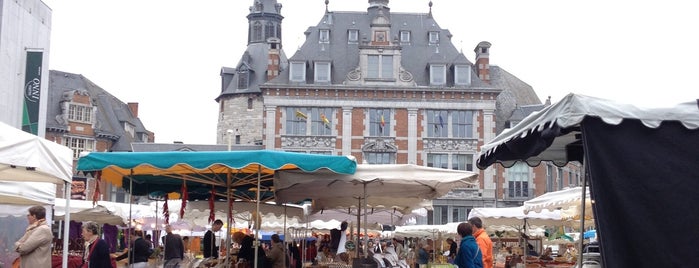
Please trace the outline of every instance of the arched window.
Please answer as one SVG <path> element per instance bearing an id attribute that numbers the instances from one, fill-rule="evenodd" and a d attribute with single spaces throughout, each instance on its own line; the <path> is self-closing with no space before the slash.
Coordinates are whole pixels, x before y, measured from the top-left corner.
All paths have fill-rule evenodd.
<path id="1" fill-rule="evenodd" d="M 262 24 L 259 22 L 255 22 L 253 25 L 253 42 L 262 40 Z"/>

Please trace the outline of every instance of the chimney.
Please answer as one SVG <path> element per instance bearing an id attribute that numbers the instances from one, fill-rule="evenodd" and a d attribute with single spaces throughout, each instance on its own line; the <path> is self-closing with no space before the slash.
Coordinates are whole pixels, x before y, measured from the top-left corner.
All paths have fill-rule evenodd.
<path id="1" fill-rule="evenodd" d="M 486 41 L 481 41 L 474 50 L 476 57 L 476 65 L 478 77 L 486 83 L 490 84 L 489 67 L 489 49 L 492 45 Z"/>
<path id="2" fill-rule="evenodd" d="M 138 118 L 138 103 L 136 102 L 130 102 L 129 101 L 128 106 L 131 112 L 134 117 Z"/>
<path id="3" fill-rule="evenodd" d="M 280 71 L 280 64 L 281 56 L 280 58 L 281 43 L 280 39 L 276 38 L 268 38 L 267 42 L 268 46 L 268 64 L 266 72 L 267 72 L 267 81 L 271 80 L 278 76 Z"/>

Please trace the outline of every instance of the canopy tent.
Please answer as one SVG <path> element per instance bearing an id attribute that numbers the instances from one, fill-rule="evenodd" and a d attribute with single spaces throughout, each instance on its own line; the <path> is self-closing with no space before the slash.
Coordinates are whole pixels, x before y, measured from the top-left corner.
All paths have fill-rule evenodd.
<path id="1" fill-rule="evenodd" d="M 591 196 L 595 201 L 594 210 L 604 266 L 609 267 L 660 267 L 683 266 L 692 263 L 699 263 L 699 253 L 695 247 L 666 247 L 667 241 L 681 245 L 693 245 L 699 238 L 699 232 L 691 232 L 699 221 L 699 213 L 695 213 L 699 197 L 695 192 L 699 187 L 699 170 L 695 167 L 699 155 L 699 101 L 692 101 L 668 108 L 642 108 L 588 96 L 569 94 L 559 102 L 525 118 L 513 128 L 505 131 L 483 146 L 477 162 L 478 168 L 485 168 L 497 162 L 509 167 L 517 161 L 525 161 L 533 166 L 542 161 L 552 161 L 558 165 L 563 165 L 569 161 L 583 162 L 590 184 Z M 673 232 L 647 232 L 648 226 L 669 226 L 676 230 L 688 230 Z M 681 219 L 669 223 L 668 219 Z"/>
<path id="2" fill-rule="evenodd" d="M 0 188 L 8 187 L 37 182 L 59 184 L 63 184 L 67 196 L 70 192 L 70 185 L 72 181 L 73 153 L 71 149 L 67 147 L 34 135 L 0 122 Z M 19 203 L 23 202 L 32 203 L 47 200 L 44 190 L 38 190 L 44 186 L 28 185 L 24 190 L 36 189 L 31 195 L 27 190 L 25 195 L 0 195 L 0 203 Z M 64 268 L 67 267 L 68 252 L 64 251 L 62 259 Z M 66 224 L 64 231 L 64 237 L 68 234 L 69 228 Z M 68 247 L 68 240 L 64 239 L 64 248 Z M 18 184 L 8 183 L 11 181 L 18 181 Z M 66 201 L 66 206 L 69 206 L 69 201 Z"/>
<path id="3" fill-rule="evenodd" d="M 56 206 L 54 208 L 54 214 L 58 220 L 63 220 L 67 212 L 71 215 L 70 220 L 78 222 L 92 221 L 100 224 L 123 225 L 128 224 L 129 219 L 139 219 L 156 216 L 154 212 L 148 205 L 129 204 L 105 201 L 98 201 L 94 206 L 92 201 L 78 200 L 71 200 L 71 206 L 67 209 L 62 205 L 63 199 L 57 198 Z"/>
<path id="4" fill-rule="evenodd" d="M 151 194 L 157 192 L 180 192 L 186 187 L 189 199 L 210 199 L 209 191 L 228 200 L 253 200 L 257 202 L 256 209 L 259 216 L 259 202 L 273 198 L 272 177 L 277 170 L 301 170 L 305 172 L 325 171 L 342 174 L 353 174 L 356 168 L 356 160 L 350 156 L 335 156 L 264 150 L 250 151 L 186 152 L 181 151 L 169 152 L 133 152 L 89 153 L 79 159 L 77 171 L 94 172 L 110 183 L 121 186 L 134 195 Z"/>
<path id="5" fill-rule="evenodd" d="M 278 205 L 269 202 L 260 204 L 261 225 L 259 229 L 264 230 L 275 231 L 284 230 L 285 222 L 290 226 L 300 227 L 305 218 L 304 206 L 294 205 Z M 174 222 L 178 221 L 186 223 L 192 230 L 197 227 L 206 226 L 211 213 L 208 201 L 193 201 L 187 202 L 184 217 L 180 218 L 179 215 L 182 204 L 182 200 L 168 200 L 168 209 L 170 217 L 170 222 Z M 252 227 L 253 222 L 253 218 L 256 212 L 256 203 L 243 201 L 235 201 L 232 206 L 233 226 L 237 228 L 245 228 Z M 226 202 L 214 202 L 214 214 L 216 219 L 227 219 L 228 206 Z M 150 206 L 151 211 L 158 211 L 157 214 L 162 216 L 163 202 L 153 202 Z M 147 225 L 156 223 L 152 220 L 143 223 Z M 160 219 L 159 223 L 163 224 L 163 219 Z"/>
<path id="6" fill-rule="evenodd" d="M 520 230 L 525 223 L 535 227 L 551 226 L 562 225 L 563 221 L 562 220 L 560 211 L 555 210 L 551 211 L 534 212 L 524 213 L 524 208 L 520 206 L 518 207 L 488 208 L 474 208 L 468 213 L 468 218 L 479 217 L 486 227 L 493 226 L 513 226 Z"/>
<path id="7" fill-rule="evenodd" d="M 367 215 L 368 223 L 374 223 L 382 225 L 403 225 L 419 216 L 420 210 L 411 211 L 409 214 L 405 214 L 399 211 L 391 209 L 381 209 L 377 208 L 366 211 Z M 357 208 L 350 208 L 346 209 L 337 209 L 323 210 L 308 216 L 308 221 L 312 221 L 319 220 L 324 221 L 335 220 L 351 222 L 356 221 L 357 215 L 361 216 L 365 213 L 361 213 Z"/>
<path id="8" fill-rule="evenodd" d="M 52 183 L 40 183 L 42 182 L 33 183 L 13 181 L 0 181 L 0 204 L 32 205 L 37 205 L 54 204 L 56 193 L 56 185 Z"/>
<path id="9" fill-rule="evenodd" d="M 477 185 L 477 173 L 472 172 L 419 166 L 409 164 L 401 165 L 367 165 L 363 164 L 357 166 L 356 171 L 353 175 L 341 174 L 333 174 L 323 171 L 308 173 L 303 173 L 296 171 L 279 171 L 275 176 L 274 184 L 275 190 L 275 198 L 277 202 L 293 203 L 309 199 L 313 199 L 313 209 L 317 211 L 323 209 L 358 207 L 366 210 L 370 207 L 395 209 L 408 214 L 414 209 L 425 205 L 425 201 L 440 197 L 444 195 L 454 188 L 467 188 Z M 367 223 L 367 214 L 364 214 L 364 222 Z"/>
<path id="10" fill-rule="evenodd" d="M 426 167 L 408 164 L 388 165 L 379 165 L 359 164 L 354 174 L 335 174 L 325 171 L 307 173 L 291 170 L 278 172 L 275 176 L 274 185 L 275 189 L 275 198 L 276 202 L 292 203 L 312 199 L 314 211 L 329 209 L 365 206 L 359 204 L 359 200 L 366 201 L 366 206 L 388 209 L 395 209 L 406 214 L 426 204 L 425 201 L 440 197 L 444 195 L 454 188 L 468 188 L 477 185 L 477 173 L 465 171 Z"/>
<path id="11" fill-rule="evenodd" d="M 562 219 L 577 219 L 579 220 L 582 215 L 582 187 L 575 187 L 547 193 L 524 202 L 523 207 L 525 212 L 536 212 L 560 210 Z M 585 201 L 585 219 L 591 221 L 593 218 L 592 205 L 593 202 L 590 196 L 589 190 L 584 191 L 586 196 Z"/>

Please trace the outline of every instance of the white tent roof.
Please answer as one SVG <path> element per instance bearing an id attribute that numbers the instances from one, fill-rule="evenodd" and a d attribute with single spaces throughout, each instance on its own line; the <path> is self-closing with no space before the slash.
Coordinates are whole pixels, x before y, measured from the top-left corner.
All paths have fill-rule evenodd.
<path id="1" fill-rule="evenodd" d="M 292 170 L 275 172 L 275 198 L 278 202 L 291 203 L 309 199 L 313 199 L 313 209 L 317 211 L 325 209 L 356 207 L 364 204 L 359 202 L 365 195 L 368 206 L 378 208 L 395 208 L 405 213 L 410 213 L 413 209 L 429 205 L 429 201 L 444 195 L 454 188 L 467 188 L 477 184 L 477 173 L 466 171 L 433 168 L 408 164 L 400 165 L 379 165 L 359 164 L 354 175 L 338 174 L 321 170 L 313 173 Z"/>
<path id="2" fill-rule="evenodd" d="M 32 183 L 28 182 L 6 181 L 0 181 L 0 204 L 32 205 L 53 205 L 55 201 L 56 185 L 52 183 L 44 183 L 36 182 Z M 21 213 L 26 214 L 26 210 Z"/>
<path id="3" fill-rule="evenodd" d="M 562 219 L 579 219 L 582 211 L 582 187 L 574 187 L 570 188 L 546 193 L 542 195 L 524 202 L 524 211 L 533 212 L 543 212 L 555 210 L 560 210 Z M 587 220 L 592 219 L 592 200 L 590 196 L 590 190 L 586 189 L 585 194 L 586 206 L 586 210 L 585 212 Z"/>
<path id="4" fill-rule="evenodd" d="M 70 200 L 70 207 L 69 212 L 71 221 L 91 221 L 103 224 L 122 225 L 128 223 L 129 218 L 137 220 L 148 217 L 154 217 L 155 213 L 150 206 L 144 205 L 99 201 L 94 207 L 92 201 L 78 200 Z M 54 214 L 58 220 L 63 219 L 66 213 L 65 203 L 64 199 L 57 198 L 54 210 Z"/>
<path id="5" fill-rule="evenodd" d="M 495 162 L 501 162 L 508 167 L 514 164 L 514 160 L 503 161 L 493 159 L 498 148 L 507 149 L 505 143 L 518 138 L 524 138 L 535 132 L 550 128 L 555 124 L 563 129 L 578 126 L 585 117 L 598 117 L 608 124 L 617 125 L 626 119 L 638 119 L 646 126 L 650 128 L 658 128 L 662 122 L 670 120 L 680 122 L 688 129 L 699 129 L 699 113 L 697 113 L 697 102 L 686 102 L 670 108 L 643 108 L 628 104 L 624 104 L 609 100 L 571 93 L 558 102 L 528 116 L 512 128 L 507 129 L 486 144 L 482 146 L 477 163 L 479 167 L 484 168 Z M 532 166 L 536 166 L 542 161 L 554 161 L 558 166 L 562 166 L 569 162 L 566 147 L 579 139 L 580 131 L 571 131 L 567 133 L 556 133 L 556 139 L 540 153 L 527 157 L 526 161 Z"/>
<path id="6" fill-rule="evenodd" d="M 562 224 L 560 211 L 557 210 L 553 211 L 534 212 L 524 213 L 524 209 L 521 205 L 520 207 L 488 208 L 475 208 L 470 211 L 468 218 L 478 217 L 482 220 L 485 227 L 494 226 L 522 226 L 524 223 L 525 218 L 528 224 L 539 227 L 548 225 L 549 226 L 560 225 Z"/>
<path id="7" fill-rule="evenodd" d="M 67 147 L 28 133 L 10 126 L 4 123 L 0 122 L 0 181 L 16 181 L 49 182 L 59 184 L 72 181 L 72 171 L 73 155 L 72 150 Z"/>

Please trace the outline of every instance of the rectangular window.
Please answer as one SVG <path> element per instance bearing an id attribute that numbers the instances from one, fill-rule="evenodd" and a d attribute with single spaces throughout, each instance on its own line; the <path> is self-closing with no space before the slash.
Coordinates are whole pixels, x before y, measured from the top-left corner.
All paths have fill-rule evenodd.
<path id="1" fill-rule="evenodd" d="M 364 153 L 365 157 L 365 161 L 366 160 L 368 164 L 395 164 L 395 153 L 387 152 L 380 153 L 370 152 L 366 152 Z"/>
<path id="2" fill-rule="evenodd" d="M 438 168 L 449 169 L 448 154 L 427 154 L 427 166 L 430 167 L 434 167 Z"/>
<path id="3" fill-rule="evenodd" d="M 311 113 L 310 117 L 311 123 L 311 135 L 332 135 L 332 122 L 333 112 L 332 108 L 311 108 Z"/>
<path id="4" fill-rule="evenodd" d="M 474 125 L 473 121 L 474 111 L 453 111 L 452 114 L 452 137 L 459 138 L 473 138 L 474 134 L 473 133 L 473 125 Z"/>
<path id="5" fill-rule="evenodd" d="M 124 125 L 125 132 L 129 133 L 132 138 L 135 137 L 135 126 L 127 122 L 125 122 Z"/>
<path id="6" fill-rule="evenodd" d="M 456 170 L 473 171 L 473 155 L 461 154 L 456 154 L 452 155 L 452 164 L 451 169 Z"/>
<path id="7" fill-rule="evenodd" d="M 431 65 L 430 68 L 430 81 L 432 85 L 444 85 L 446 81 L 446 66 L 444 65 Z"/>
<path id="8" fill-rule="evenodd" d="M 400 31 L 400 42 L 403 43 L 409 43 L 411 38 L 410 38 L 411 36 L 410 31 L 407 31 L 403 30 L 405 31 Z"/>
<path id="9" fill-rule="evenodd" d="M 471 78 L 470 73 L 470 66 L 466 65 L 456 65 L 455 68 L 454 75 L 455 73 L 454 81 L 455 79 L 454 83 L 457 85 L 469 85 L 470 83 Z"/>
<path id="10" fill-rule="evenodd" d="M 554 174 L 553 176 L 554 169 L 552 165 L 551 164 L 547 164 L 546 167 L 547 168 L 546 171 L 547 171 L 546 176 L 546 192 L 550 192 L 554 191 Z"/>
<path id="11" fill-rule="evenodd" d="M 573 172 L 571 171 L 568 172 L 569 180 L 569 185 L 571 186 L 575 186 L 576 184 L 576 182 L 574 180 Z"/>
<path id="12" fill-rule="evenodd" d="M 305 63 L 303 62 L 293 62 L 291 63 L 290 74 L 290 80 L 296 82 L 301 82 L 305 81 Z"/>
<path id="13" fill-rule="evenodd" d="M 428 137 L 444 137 L 444 138 L 448 137 L 448 111 L 444 110 L 426 110 L 427 122 L 427 130 Z"/>
<path id="14" fill-rule="evenodd" d="M 81 138 L 73 137 L 64 137 L 64 141 L 63 145 L 67 146 L 73 150 L 73 158 L 77 160 L 80 156 L 80 153 L 84 151 L 87 152 L 92 152 L 94 149 L 94 140 L 90 139 Z"/>
<path id="15" fill-rule="evenodd" d="M 238 75 L 238 89 L 247 89 L 248 87 L 248 73 L 247 71 L 245 72 L 239 72 Z"/>
<path id="16" fill-rule="evenodd" d="M 393 78 L 393 56 L 387 55 L 369 55 L 367 59 L 368 59 L 367 64 L 367 78 L 374 78 L 389 79 Z"/>
<path id="17" fill-rule="evenodd" d="M 557 167 L 557 172 L 558 186 L 558 190 L 560 190 L 564 188 L 566 186 L 564 186 L 563 169 L 559 167 L 558 169 Z"/>
<path id="18" fill-rule="evenodd" d="M 451 222 L 463 222 L 467 221 L 467 217 L 468 213 L 467 212 L 467 208 L 462 206 L 455 206 L 453 207 L 452 208 L 452 217 Z"/>
<path id="19" fill-rule="evenodd" d="M 306 135 L 306 126 L 308 118 L 309 109 L 304 107 L 303 108 L 299 107 L 287 107 L 286 110 L 285 133 L 288 135 Z"/>
<path id="20" fill-rule="evenodd" d="M 327 29 L 321 29 L 319 32 L 319 43 L 329 43 L 329 30 Z"/>
<path id="21" fill-rule="evenodd" d="M 92 107 L 86 106 L 85 105 L 73 104 L 71 103 L 69 106 L 68 116 L 68 120 L 82 123 L 86 123 L 91 124 L 92 122 Z"/>
<path id="22" fill-rule="evenodd" d="M 315 81 L 318 82 L 329 82 L 330 80 L 330 63 L 328 62 L 316 62 L 315 65 Z"/>
<path id="23" fill-rule="evenodd" d="M 508 189 L 507 193 L 508 197 L 515 198 L 526 198 L 530 197 L 528 186 L 529 178 L 529 167 L 526 163 L 519 162 L 507 169 Z"/>
<path id="24" fill-rule="evenodd" d="M 354 44 L 358 43 L 358 36 L 359 30 L 355 29 L 349 29 L 348 32 L 348 43 L 350 44 Z"/>
<path id="25" fill-rule="evenodd" d="M 439 32 L 435 31 L 431 31 L 430 33 L 429 31 L 429 43 L 432 44 L 437 44 L 439 41 Z"/>
<path id="26" fill-rule="evenodd" d="M 380 136 L 384 137 L 389 136 L 391 127 L 391 113 L 390 109 L 369 109 L 369 136 Z"/>

